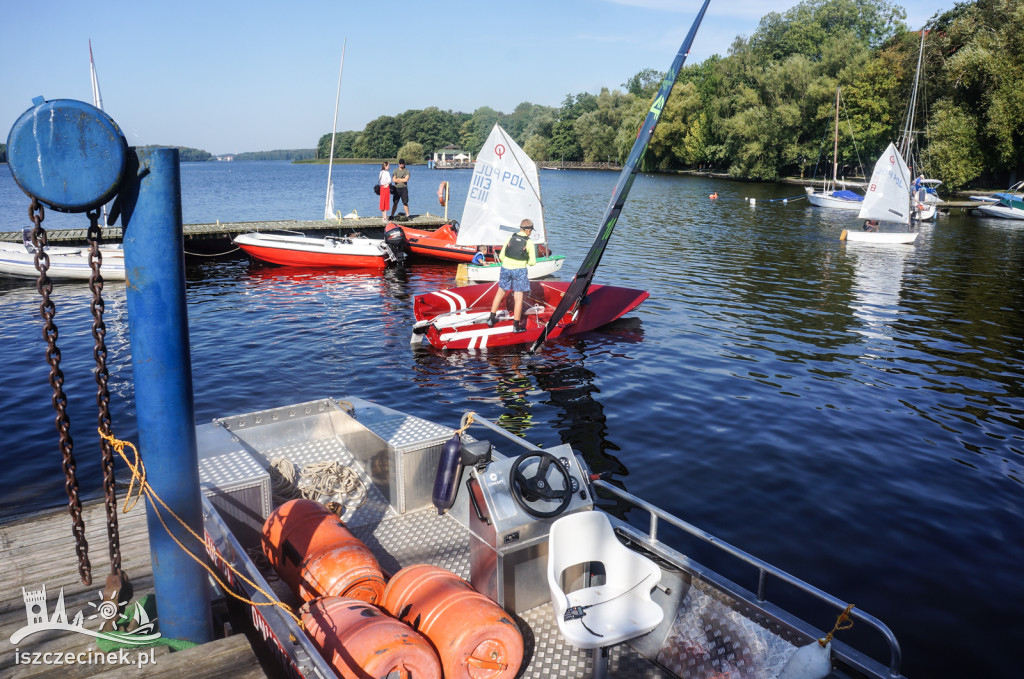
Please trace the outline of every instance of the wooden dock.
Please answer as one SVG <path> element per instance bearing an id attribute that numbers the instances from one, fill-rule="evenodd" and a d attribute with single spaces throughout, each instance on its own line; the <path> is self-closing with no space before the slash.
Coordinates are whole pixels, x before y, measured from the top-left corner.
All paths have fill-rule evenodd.
<path id="1" fill-rule="evenodd" d="M 77 611 L 82 611 L 89 629 L 98 628 L 98 621 L 88 621 L 88 615 L 96 614 L 109 566 L 104 506 L 100 500 L 83 505 L 83 515 L 92 563 L 93 585 L 83 585 L 79 577 L 70 517 L 66 507 L 0 524 L 0 561 L 4 566 L 0 574 L 0 676 L 15 678 L 59 675 L 68 679 L 130 677 L 187 677 L 197 679 L 225 676 L 253 679 L 277 676 L 277 669 L 266 660 L 266 670 L 254 651 L 243 622 L 232 621 L 238 634 L 221 638 L 207 644 L 172 653 L 163 645 L 126 651 L 131 664 L 121 664 L 121 655 L 114 663 L 101 662 L 94 656 L 77 654 L 98 653 L 94 637 L 73 632 L 55 631 L 36 632 L 22 640 L 16 649 L 10 642 L 11 634 L 27 624 L 27 608 L 22 591 L 38 591 L 45 585 L 47 614 L 52 616 L 61 591 L 69 623 Z M 144 503 L 140 502 L 129 514 L 118 513 L 122 563 L 134 589 L 134 600 L 154 590 Z M 58 655 L 75 654 L 74 661 L 60 665 L 42 663 L 47 652 L 52 659 Z M 142 665 L 138 654 L 145 652 L 151 664 Z"/>
<path id="2" fill-rule="evenodd" d="M 187 224 L 183 226 L 184 246 L 187 255 L 211 256 L 235 251 L 237 247 L 231 241 L 240 234 L 263 231 L 288 231 L 320 236 L 346 234 L 357 232 L 369 237 L 382 238 L 384 231 L 384 224 L 380 216 L 356 219 L 303 221 L 295 220 L 238 222 L 218 222 L 211 224 Z M 47 229 L 48 243 L 54 245 L 86 245 L 86 228 L 78 229 Z M 444 217 L 425 213 L 396 223 L 418 229 L 431 230 L 437 229 L 445 223 Z M 121 242 L 124 233 L 119 225 L 103 228 L 103 239 L 107 242 Z M 22 232 L 0 232 L 0 242 L 22 242 Z"/>

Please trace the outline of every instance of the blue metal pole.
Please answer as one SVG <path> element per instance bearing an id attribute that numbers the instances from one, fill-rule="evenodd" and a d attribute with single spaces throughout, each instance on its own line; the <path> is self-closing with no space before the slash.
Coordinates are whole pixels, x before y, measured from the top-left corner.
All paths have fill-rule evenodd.
<path id="1" fill-rule="evenodd" d="M 136 149 L 137 168 L 129 152 L 128 171 L 136 177 L 122 194 L 127 300 L 140 448 L 150 485 L 157 495 L 199 535 L 203 535 L 186 300 L 178 150 L 170 148 Z M 213 638 L 207 573 L 167 534 L 151 505 L 146 508 L 160 632 L 164 637 L 203 643 Z M 197 556 L 204 557 L 204 549 L 161 507 L 165 522 L 174 535 Z"/>

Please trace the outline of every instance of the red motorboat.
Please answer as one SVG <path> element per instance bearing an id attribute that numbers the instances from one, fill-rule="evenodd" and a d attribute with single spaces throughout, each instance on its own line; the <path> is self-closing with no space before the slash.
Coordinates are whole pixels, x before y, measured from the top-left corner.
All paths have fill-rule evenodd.
<path id="1" fill-rule="evenodd" d="M 527 329 L 523 332 L 514 333 L 511 309 L 512 295 L 506 295 L 504 308 L 498 311 L 498 321 L 493 328 L 487 325 L 491 304 L 498 289 L 496 284 L 482 284 L 432 292 L 414 298 L 414 314 L 417 322 L 414 326 L 413 343 L 426 339 L 434 347 L 445 349 L 479 349 L 498 346 L 506 346 L 539 341 L 551 323 L 559 305 L 570 286 L 569 282 L 537 281 L 531 283 L 531 290 L 524 298 L 522 315 Z M 647 291 L 603 285 L 591 285 L 583 303 L 563 313 L 545 337 L 549 339 L 590 331 L 617 319 L 639 306 L 649 295 Z"/>
<path id="2" fill-rule="evenodd" d="M 470 262 L 477 252 L 477 248 L 469 245 L 456 245 L 458 223 L 452 222 L 443 225 L 434 231 L 421 230 L 395 224 L 388 224 L 387 228 L 388 232 L 394 228 L 401 229 L 408 244 L 407 246 L 410 253 L 421 256 L 459 262 Z"/>
<path id="3" fill-rule="evenodd" d="M 383 271 L 388 261 L 395 261 L 396 257 L 384 240 L 354 236 L 317 238 L 296 234 L 279 234 L 255 232 L 238 235 L 233 242 L 253 258 L 273 264 L 288 266 L 371 269 Z"/>

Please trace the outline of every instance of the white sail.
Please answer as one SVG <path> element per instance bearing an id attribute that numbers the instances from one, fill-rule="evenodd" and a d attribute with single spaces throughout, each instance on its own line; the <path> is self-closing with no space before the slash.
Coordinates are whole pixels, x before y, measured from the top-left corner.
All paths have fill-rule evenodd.
<path id="1" fill-rule="evenodd" d="M 537 166 L 500 126 L 495 124 L 477 158 L 456 242 L 460 245 L 502 245 L 512 233 L 518 231 L 522 219 L 529 219 L 534 223 L 533 241 L 539 243 L 546 243 L 546 237 Z"/>
<path id="2" fill-rule="evenodd" d="M 90 66 L 91 82 L 94 106 L 102 111 L 103 108 L 101 94 L 91 46 L 91 40 L 89 40 Z"/>
<path id="3" fill-rule="evenodd" d="M 896 222 L 909 225 L 911 208 L 910 201 L 910 172 L 903 158 L 897 150 L 895 144 L 891 143 L 877 161 L 858 218 L 863 219 Z"/>
<path id="4" fill-rule="evenodd" d="M 343 43 L 343 48 L 336 95 L 336 103 L 329 156 L 329 165 L 327 187 L 327 193 L 325 203 L 325 220 L 330 220 L 335 218 L 334 196 L 334 186 L 332 178 L 333 160 L 335 144 L 338 111 L 340 100 L 340 95 L 341 83 L 347 38 Z"/>

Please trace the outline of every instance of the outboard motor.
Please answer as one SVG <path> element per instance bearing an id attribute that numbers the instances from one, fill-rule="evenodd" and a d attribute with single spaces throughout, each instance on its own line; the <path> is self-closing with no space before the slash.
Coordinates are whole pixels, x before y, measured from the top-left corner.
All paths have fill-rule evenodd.
<path id="1" fill-rule="evenodd" d="M 389 223 L 385 231 L 385 243 L 391 251 L 397 265 L 403 266 L 408 252 L 408 242 L 403 230 L 397 224 Z"/>
<path id="2" fill-rule="evenodd" d="M 464 466 L 474 466 L 481 469 L 491 462 L 491 444 L 486 441 L 479 441 L 463 444 L 459 433 L 455 433 L 443 446 L 433 489 L 432 500 L 440 515 L 445 513 L 454 505 Z"/>

